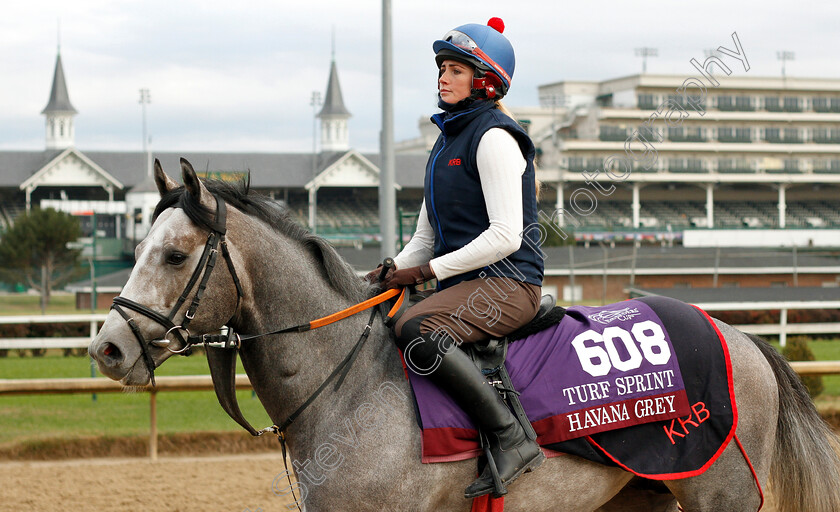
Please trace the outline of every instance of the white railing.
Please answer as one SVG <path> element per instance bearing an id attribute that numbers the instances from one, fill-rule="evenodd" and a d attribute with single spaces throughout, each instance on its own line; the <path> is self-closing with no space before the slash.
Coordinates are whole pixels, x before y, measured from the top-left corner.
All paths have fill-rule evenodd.
<path id="1" fill-rule="evenodd" d="M 696 303 L 696 306 L 708 312 L 719 311 L 737 311 L 780 310 L 780 324 L 758 324 L 736 325 L 732 326 L 742 331 L 758 335 L 766 335 L 771 334 L 779 336 L 780 345 L 785 347 L 787 334 L 840 334 L 840 323 L 835 322 L 829 323 L 788 323 L 788 310 L 819 309 L 840 309 L 840 301 L 757 301 L 749 302 Z"/>
<path id="2" fill-rule="evenodd" d="M 0 316 L 0 324 L 21 324 L 44 323 L 56 324 L 67 323 L 89 323 L 89 337 L 57 337 L 39 338 L 35 337 L 19 338 L 10 338 L 0 339 L 0 350 L 18 349 L 79 348 L 86 348 L 98 332 L 98 324 L 105 321 L 107 314 L 69 314 L 65 315 L 35 315 L 13 316 Z"/>
<path id="3" fill-rule="evenodd" d="M 758 335 L 779 335 L 780 346 L 785 346 L 787 334 L 840 334 L 840 322 L 816 323 L 788 323 L 788 311 L 799 309 L 840 309 L 840 301 L 776 301 L 772 302 L 743 302 L 697 303 L 696 306 L 708 312 L 725 311 L 780 310 L 780 324 L 745 324 L 732 326 L 742 331 Z M 107 314 L 68 314 L 66 315 L 46 315 L 0 316 L 0 324 L 56 323 L 83 323 L 88 322 L 90 326 L 90 337 L 8 338 L 0 338 L 0 350 L 19 349 L 45 349 L 86 348 L 98 331 L 98 324 L 105 321 Z"/>
<path id="4" fill-rule="evenodd" d="M 124 392 L 125 388 L 116 381 L 105 378 L 64 378 L 62 379 L 0 379 L 0 397 L 5 396 L 43 394 L 79 394 L 113 392 Z M 214 389 L 210 375 L 198 376 L 170 376 L 156 377 L 156 388 L 147 386 L 138 390 L 150 393 L 150 417 L 149 456 L 152 461 L 157 460 L 158 452 L 158 434 L 156 397 L 158 392 L 169 391 L 206 391 Z M 236 389 L 252 389 L 248 376 L 239 373 L 236 377 Z"/>

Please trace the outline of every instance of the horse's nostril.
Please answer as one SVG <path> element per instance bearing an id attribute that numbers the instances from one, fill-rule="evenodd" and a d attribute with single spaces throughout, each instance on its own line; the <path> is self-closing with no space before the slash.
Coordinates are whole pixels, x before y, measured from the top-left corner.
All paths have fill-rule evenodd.
<path id="1" fill-rule="evenodd" d="M 103 349 L 103 355 L 112 358 L 119 358 L 121 355 L 120 349 L 111 343 L 106 343 Z"/>

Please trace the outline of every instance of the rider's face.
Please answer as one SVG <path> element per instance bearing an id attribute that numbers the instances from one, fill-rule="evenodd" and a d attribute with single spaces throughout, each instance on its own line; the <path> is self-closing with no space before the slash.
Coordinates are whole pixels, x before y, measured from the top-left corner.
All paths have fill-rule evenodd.
<path id="1" fill-rule="evenodd" d="M 473 76 L 474 72 L 471 67 L 463 63 L 453 60 L 444 60 L 441 64 L 438 85 L 440 98 L 447 103 L 454 104 L 470 96 Z"/>

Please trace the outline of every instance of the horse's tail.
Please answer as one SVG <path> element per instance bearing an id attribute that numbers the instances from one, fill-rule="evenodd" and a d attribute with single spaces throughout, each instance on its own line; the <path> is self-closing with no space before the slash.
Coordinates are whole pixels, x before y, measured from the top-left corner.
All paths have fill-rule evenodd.
<path id="1" fill-rule="evenodd" d="M 775 445 L 770 478 L 773 494 L 780 511 L 836 512 L 840 510 L 840 441 L 816 410 L 806 388 L 784 357 L 758 336 L 748 334 L 749 338 L 756 344 L 771 366 L 778 384 L 779 396 L 779 411 Z"/>

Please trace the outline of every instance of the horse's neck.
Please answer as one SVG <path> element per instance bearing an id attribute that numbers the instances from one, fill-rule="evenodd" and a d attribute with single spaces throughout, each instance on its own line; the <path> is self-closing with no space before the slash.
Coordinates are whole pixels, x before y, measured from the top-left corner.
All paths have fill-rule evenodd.
<path id="1" fill-rule="evenodd" d="M 369 310 L 337 322 L 311 331 L 278 335 L 252 341 L 241 350 L 243 363 L 256 392 L 273 421 L 282 422 L 309 397 L 347 355 L 362 333 L 370 314 Z M 246 333 L 269 332 L 277 329 L 305 323 L 348 307 L 352 302 L 336 292 L 325 279 L 318 262 L 307 253 L 295 253 L 296 246 L 285 244 L 271 244 L 261 239 L 252 248 L 255 254 L 270 255 L 249 266 L 248 270 L 252 283 L 252 294 L 243 310 L 237 330 Z M 306 452 L 311 447 L 307 445 L 340 430 L 346 417 L 353 418 L 358 405 L 374 395 L 385 383 L 401 388 L 405 386 L 402 368 L 395 348 L 389 339 L 389 332 L 378 317 L 370 336 L 340 389 L 334 392 L 332 384 L 306 409 L 289 429 L 291 450 Z M 297 432 L 308 432 L 305 436 L 293 435 Z"/>
<path id="2" fill-rule="evenodd" d="M 369 433 L 358 424 L 359 415 L 386 413 L 406 404 L 410 395 L 396 348 L 390 340 L 387 329 L 379 319 L 338 390 L 334 389 L 336 377 L 289 427 L 286 433 L 292 455 L 301 460 L 311 457 L 319 445 L 339 439 L 348 445 L 368 444 L 365 438 Z M 341 322 L 343 326 L 324 327 L 307 333 L 297 333 L 268 340 L 254 358 L 243 354 L 245 368 L 264 407 L 275 424 L 283 422 L 310 397 L 349 353 L 361 334 L 368 315 L 364 312 Z M 274 369 L 288 364 L 290 359 L 297 360 L 299 371 L 285 374 Z"/>

